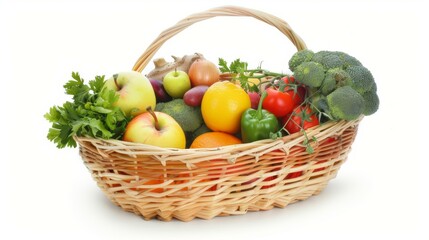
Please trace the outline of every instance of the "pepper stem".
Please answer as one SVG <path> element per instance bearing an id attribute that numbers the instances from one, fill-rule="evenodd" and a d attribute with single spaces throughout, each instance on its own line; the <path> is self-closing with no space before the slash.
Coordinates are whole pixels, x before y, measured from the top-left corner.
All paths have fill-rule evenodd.
<path id="1" fill-rule="evenodd" d="M 260 121 L 263 117 L 262 110 L 262 104 L 267 95 L 267 92 L 265 91 L 263 91 L 261 95 L 261 97 L 258 104 L 257 115 L 257 117 Z"/>
<path id="2" fill-rule="evenodd" d="M 157 131 L 158 130 L 159 132 L 160 128 L 159 123 L 157 117 L 155 113 L 152 109 L 150 105 L 146 110 L 151 114 L 154 119 L 155 123 L 155 127 Z"/>

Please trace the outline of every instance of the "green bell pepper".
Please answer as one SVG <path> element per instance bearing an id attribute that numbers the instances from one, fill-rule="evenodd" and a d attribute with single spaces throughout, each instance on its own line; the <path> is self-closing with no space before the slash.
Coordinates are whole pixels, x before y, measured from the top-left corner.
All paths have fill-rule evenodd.
<path id="1" fill-rule="evenodd" d="M 245 143 L 251 142 L 263 139 L 269 139 L 272 133 L 277 133 L 279 129 L 279 124 L 277 119 L 275 115 L 264 109 L 262 109 L 262 103 L 267 95 L 268 94 L 264 91 L 262 95 L 258 105 L 258 109 L 254 109 L 250 108 L 244 111 L 241 117 L 241 129 L 242 141 Z"/>

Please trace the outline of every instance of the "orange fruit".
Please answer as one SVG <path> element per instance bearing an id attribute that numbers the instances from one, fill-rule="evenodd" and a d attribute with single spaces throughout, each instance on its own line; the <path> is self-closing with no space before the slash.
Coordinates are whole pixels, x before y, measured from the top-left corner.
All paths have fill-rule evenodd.
<path id="1" fill-rule="evenodd" d="M 242 143 L 240 139 L 230 134 L 225 133 L 221 132 L 207 132 L 202 134 L 195 138 L 190 147 L 191 148 L 207 148 L 218 147 Z M 226 161 L 218 159 L 220 160 L 214 159 L 216 160 L 210 160 L 207 162 L 201 162 L 203 168 L 210 168 L 213 173 L 208 173 L 209 178 L 200 180 L 200 182 L 210 182 L 218 179 L 217 175 L 221 174 L 225 174 L 225 171 L 228 171 L 229 168 L 234 168 L 234 164 L 229 167 L 225 167 Z M 208 187 L 208 191 L 216 191 L 219 187 L 216 185 Z"/>
<path id="2" fill-rule="evenodd" d="M 240 122 L 242 113 L 247 109 L 251 107 L 250 97 L 248 95 L 241 87 L 228 81 L 223 81 L 221 82 L 217 82 L 210 86 L 205 93 L 202 100 L 201 109 L 202 115 L 207 127 L 216 132 L 224 132 L 232 134 L 239 132 L 240 128 Z"/>
<path id="3" fill-rule="evenodd" d="M 242 141 L 238 138 L 230 134 L 225 133 L 221 132 L 207 132 L 202 134 L 195 138 L 190 147 L 191 148 L 209 148 L 218 147 L 242 143 Z"/>

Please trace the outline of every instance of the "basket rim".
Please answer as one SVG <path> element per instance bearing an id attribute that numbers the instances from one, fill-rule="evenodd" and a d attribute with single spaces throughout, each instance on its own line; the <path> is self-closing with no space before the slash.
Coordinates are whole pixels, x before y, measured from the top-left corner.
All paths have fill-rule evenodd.
<path id="1" fill-rule="evenodd" d="M 177 148 L 166 148 L 142 143 L 130 142 L 117 139 L 105 139 L 82 136 L 76 136 L 74 137 L 79 146 L 87 142 L 93 145 L 100 150 L 107 150 L 130 155 L 137 157 L 137 155 L 174 155 L 174 156 L 198 154 L 208 154 L 208 156 L 218 155 L 222 155 L 231 162 L 234 162 L 236 158 L 245 155 L 254 155 L 250 152 L 257 150 L 262 150 L 270 151 L 280 149 L 287 153 L 291 147 L 298 145 L 303 146 L 302 143 L 306 137 L 300 131 L 277 139 L 265 139 L 252 142 L 211 148 L 187 148 L 183 149 Z M 357 127 L 365 115 L 361 115 L 358 119 L 347 121 L 348 120 L 329 121 L 305 130 L 308 139 L 316 137 L 317 141 L 330 137 L 340 135 L 347 129 Z"/>

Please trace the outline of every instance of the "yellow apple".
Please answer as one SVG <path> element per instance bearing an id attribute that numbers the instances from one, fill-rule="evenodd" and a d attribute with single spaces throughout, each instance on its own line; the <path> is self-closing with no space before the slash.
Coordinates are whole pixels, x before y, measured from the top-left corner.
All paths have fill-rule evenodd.
<path id="1" fill-rule="evenodd" d="M 154 91 L 150 82 L 144 75 L 139 72 L 133 71 L 127 72 L 121 72 L 113 75 L 110 79 L 106 80 L 104 87 L 108 89 L 116 91 L 119 95 L 119 99 L 115 104 L 121 108 L 124 113 L 128 116 L 135 116 L 144 112 L 145 112 L 147 107 L 154 108 L 156 103 L 156 97 Z"/>
<path id="2" fill-rule="evenodd" d="M 160 147 L 171 148 L 178 148 L 182 149 L 186 147 L 186 138 L 184 132 L 178 123 L 168 114 L 160 112 L 155 112 L 149 107 L 146 112 L 138 115 L 129 122 L 124 133 L 123 140 L 126 141 L 141 143 Z"/>

